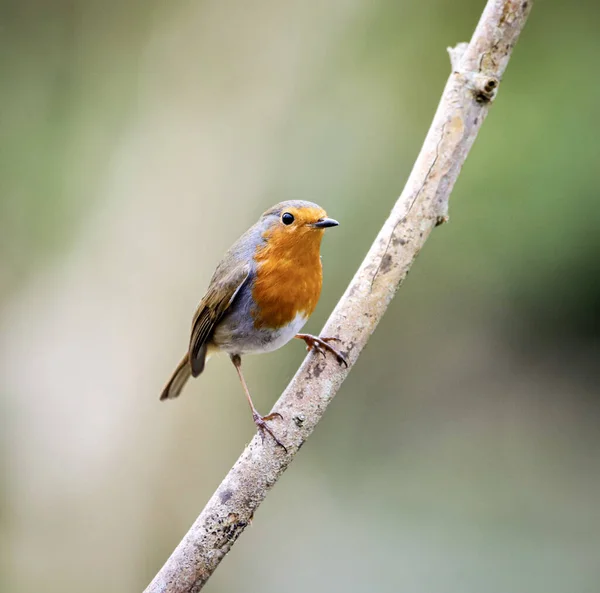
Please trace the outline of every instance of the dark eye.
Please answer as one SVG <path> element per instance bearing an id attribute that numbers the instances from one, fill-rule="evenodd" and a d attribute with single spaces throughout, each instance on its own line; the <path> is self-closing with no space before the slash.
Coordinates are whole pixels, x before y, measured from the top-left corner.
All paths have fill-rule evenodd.
<path id="1" fill-rule="evenodd" d="M 291 225 L 294 221 L 294 217 L 291 213 L 287 212 L 285 212 L 282 216 L 281 218 L 282 222 L 286 225 Z"/>

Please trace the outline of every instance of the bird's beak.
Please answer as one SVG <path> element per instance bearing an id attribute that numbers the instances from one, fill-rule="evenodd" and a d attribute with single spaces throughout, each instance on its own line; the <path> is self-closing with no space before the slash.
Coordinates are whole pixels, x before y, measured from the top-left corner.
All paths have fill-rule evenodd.
<path id="1" fill-rule="evenodd" d="M 338 226 L 339 224 L 337 221 L 331 218 L 321 218 L 316 222 L 311 225 L 315 228 L 322 229 Z"/>

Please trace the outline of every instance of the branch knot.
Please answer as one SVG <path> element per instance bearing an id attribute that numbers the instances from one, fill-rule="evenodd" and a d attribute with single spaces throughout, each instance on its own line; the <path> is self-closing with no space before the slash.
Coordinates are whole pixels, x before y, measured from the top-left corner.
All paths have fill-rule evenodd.
<path id="1" fill-rule="evenodd" d="M 474 74 L 470 82 L 472 83 L 470 87 L 475 97 L 475 100 L 480 103 L 488 103 L 493 101 L 496 96 L 499 83 L 499 79 L 495 77 L 486 75 L 481 73 Z"/>
<path id="2" fill-rule="evenodd" d="M 500 82 L 499 78 L 479 72 L 459 71 L 453 73 L 463 79 L 467 88 L 478 103 L 490 103 L 495 99 Z"/>

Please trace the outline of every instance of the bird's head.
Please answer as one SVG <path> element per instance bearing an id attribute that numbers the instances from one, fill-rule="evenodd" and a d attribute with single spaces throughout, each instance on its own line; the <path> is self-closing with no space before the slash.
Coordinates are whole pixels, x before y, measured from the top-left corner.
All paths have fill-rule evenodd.
<path id="1" fill-rule="evenodd" d="M 282 250 L 314 247 L 319 248 L 324 230 L 328 228 L 338 226 L 338 221 L 328 217 L 326 211 L 315 203 L 304 201 L 286 201 L 275 205 L 264 213 L 261 218 L 265 229 L 263 236 L 266 242 Z"/>

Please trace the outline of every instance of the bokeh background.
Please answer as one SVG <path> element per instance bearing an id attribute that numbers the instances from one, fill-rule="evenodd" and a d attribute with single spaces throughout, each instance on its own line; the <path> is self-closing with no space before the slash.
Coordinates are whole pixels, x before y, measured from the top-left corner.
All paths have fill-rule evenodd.
<path id="1" fill-rule="evenodd" d="M 317 333 L 355 271 L 402 188 L 428 128 L 450 68 L 445 47 L 469 39 L 484 5 L 484 0 L 257 0 L 128 0 L 0 1 L 0 456 L 0 589 L 7 592 L 140 592 L 163 563 L 255 431 L 230 361 L 216 358 L 177 402 L 159 403 L 158 394 L 186 346 L 192 313 L 222 253 L 267 207 L 282 199 L 301 198 L 318 201 L 342 224 L 323 241 L 324 293 L 307 330 Z M 452 195 L 449 224 L 435 231 L 385 318 L 319 427 L 209 583 L 207 592 L 285 593 L 376 591 L 593 593 L 600 587 L 599 264 L 598 137 L 600 6 L 595 0 L 572 3 L 547 0 L 538 2 L 511 61 L 501 89 Z M 305 355 L 300 343 L 244 362 L 258 408 L 267 412 Z"/>

